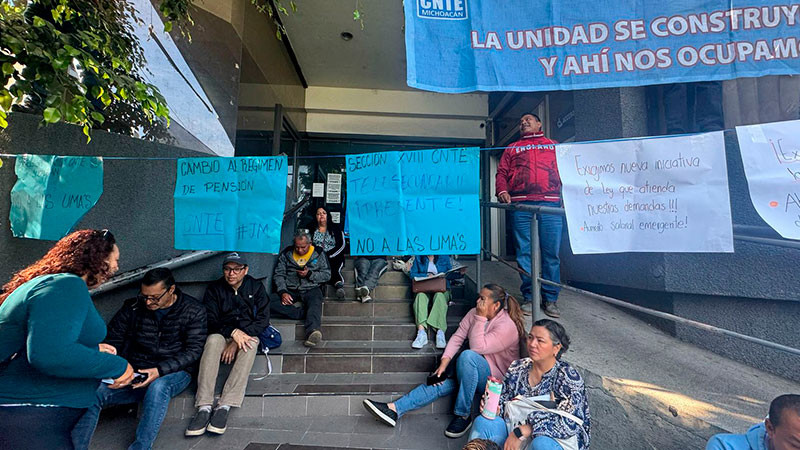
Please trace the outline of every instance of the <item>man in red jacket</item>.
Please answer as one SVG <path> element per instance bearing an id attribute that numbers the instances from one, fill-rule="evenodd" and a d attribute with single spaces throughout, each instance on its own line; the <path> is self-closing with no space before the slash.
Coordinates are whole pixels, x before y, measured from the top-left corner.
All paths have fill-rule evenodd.
<path id="1" fill-rule="evenodd" d="M 555 146 L 556 142 L 544 136 L 541 121 L 537 115 L 527 112 L 520 119 L 520 139 L 507 147 L 501 158 L 496 176 L 496 195 L 501 203 L 515 203 L 523 205 L 537 205 L 559 207 L 561 183 L 557 169 Z M 542 278 L 560 283 L 560 265 L 559 254 L 563 224 L 561 215 L 538 215 L 539 234 L 542 262 Z M 513 211 L 513 225 L 518 265 L 527 272 L 531 273 L 531 253 L 530 230 L 532 213 L 528 211 Z M 548 316 L 560 317 L 556 303 L 560 288 L 542 284 L 541 291 L 542 302 L 541 307 Z M 532 280 L 529 276 L 520 275 L 522 279 L 521 289 L 525 303 L 530 303 L 532 298 Z"/>

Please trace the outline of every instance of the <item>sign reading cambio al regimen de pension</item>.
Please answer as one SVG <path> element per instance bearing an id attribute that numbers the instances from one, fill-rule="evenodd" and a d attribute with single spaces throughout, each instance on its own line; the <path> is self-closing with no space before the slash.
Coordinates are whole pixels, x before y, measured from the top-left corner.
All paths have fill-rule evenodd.
<path id="1" fill-rule="evenodd" d="M 286 194 L 286 181 L 288 174 L 288 161 L 286 156 L 273 157 L 195 158 L 181 158 L 177 160 L 177 172 L 174 198 L 175 248 L 183 250 L 205 250 L 277 253 L 281 247 L 280 237 Z"/>
<path id="2" fill-rule="evenodd" d="M 781 122 L 737 127 L 736 131 L 752 204 L 763 220 L 784 237 L 790 239 L 800 239 L 800 121 Z"/>
<path id="3" fill-rule="evenodd" d="M 405 12 L 408 85 L 415 88 L 452 93 L 475 91 L 545 91 L 645 85 L 800 73 L 800 4 L 770 1 L 732 2 L 728 0 L 637 0 L 626 2 L 587 0 L 498 1 L 494 0 L 405 0 Z"/>
<path id="4" fill-rule="evenodd" d="M 733 252 L 733 239 L 723 132 L 687 136 L 561 145 L 556 146 L 559 173 L 563 184 L 563 197 L 572 251 L 577 254 L 628 252 Z"/>

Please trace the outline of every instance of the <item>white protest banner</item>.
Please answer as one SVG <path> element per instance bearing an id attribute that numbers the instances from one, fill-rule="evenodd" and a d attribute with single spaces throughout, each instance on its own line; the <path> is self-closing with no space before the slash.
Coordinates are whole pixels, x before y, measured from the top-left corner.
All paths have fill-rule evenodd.
<path id="1" fill-rule="evenodd" d="M 786 239 L 800 239 L 800 120 L 775 123 L 736 127 L 740 151 L 749 188 L 750 197 L 754 207 L 762 219 Z"/>
<path id="2" fill-rule="evenodd" d="M 733 252 L 733 239 L 723 132 L 715 132 L 689 136 L 559 145 L 556 150 L 572 251 L 576 254 L 631 252 Z"/>

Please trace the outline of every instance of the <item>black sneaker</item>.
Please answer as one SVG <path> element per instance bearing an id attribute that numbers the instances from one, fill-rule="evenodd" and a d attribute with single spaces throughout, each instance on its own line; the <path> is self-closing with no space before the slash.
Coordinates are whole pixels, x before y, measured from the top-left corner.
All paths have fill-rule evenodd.
<path id="1" fill-rule="evenodd" d="M 363 402 L 364 407 L 376 418 L 383 423 L 392 427 L 396 427 L 397 413 L 388 407 L 387 403 L 376 402 L 368 399 L 364 399 Z"/>
<path id="2" fill-rule="evenodd" d="M 450 423 L 446 429 L 444 433 L 446 437 L 455 439 L 461 437 L 467 433 L 470 429 L 472 424 L 472 420 L 470 416 L 463 417 L 461 416 L 456 416 Z"/>
<path id="3" fill-rule="evenodd" d="M 229 408 L 218 408 L 213 411 L 210 421 L 207 426 L 207 431 L 217 434 L 222 434 L 226 431 Z"/>
<path id="4" fill-rule="evenodd" d="M 199 408 L 191 420 L 190 423 L 185 432 L 185 436 L 199 436 L 204 434 L 209 423 L 211 412 L 210 410 L 201 410 Z"/>
<path id="5" fill-rule="evenodd" d="M 555 302 L 544 302 L 542 305 L 542 309 L 547 316 L 554 318 L 560 318 L 560 312 Z"/>

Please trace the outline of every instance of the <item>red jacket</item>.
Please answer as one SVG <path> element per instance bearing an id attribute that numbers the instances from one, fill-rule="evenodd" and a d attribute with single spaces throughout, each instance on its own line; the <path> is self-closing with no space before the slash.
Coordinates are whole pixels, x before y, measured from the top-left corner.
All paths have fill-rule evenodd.
<path id="1" fill-rule="evenodd" d="M 561 181 L 558 174 L 555 149 L 557 142 L 545 137 L 543 133 L 539 132 L 522 138 L 507 147 L 500 160 L 496 176 L 496 195 L 508 191 L 513 202 L 524 201 L 543 201 L 560 202 Z"/>

